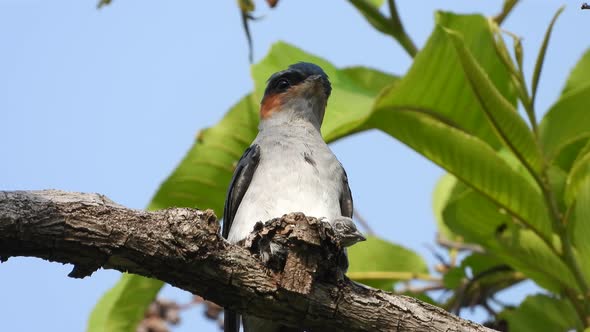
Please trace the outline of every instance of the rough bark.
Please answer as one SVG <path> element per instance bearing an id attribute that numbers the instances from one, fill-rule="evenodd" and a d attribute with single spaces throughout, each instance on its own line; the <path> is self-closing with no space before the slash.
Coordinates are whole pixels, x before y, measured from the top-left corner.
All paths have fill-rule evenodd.
<path id="1" fill-rule="evenodd" d="M 283 271 L 269 268 L 246 248 L 227 243 L 219 234 L 219 224 L 213 212 L 182 208 L 177 208 L 151 212 L 129 209 L 115 203 L 102 195 L 47 190 L 0 192 L 0 262 L 12 256 L 31 256 L 74 265 L 70 277 L 86 277 L 99 268 L 115 269 L 159 279 L 239 312 L 279 321 L 286 325 L 301 326 L 314 331 L 493 331 L 484 327 L 412 298 L 358 285 L 345 278 L 318 278 L 321 269 L 309 269 L 304 276 L 289 276 L 288 266 L 300 266 L 301 262 L 297 260 L 303 246 L 320 252 L 325 238 L 301 241 L 296 230 L 277 232 L 297 240 L 289 244 L 289 253 Z M 299 220 L 306 220 L 322 238 L 321 227 L 313 227 L 315 219 L 291 215 L 278 220 L 284 229 L 286 224 Z M 307 259 L 317 266 L 318 258 Z M 324 265 L 325 256 L 318 259 Z M 300 267 L 294 272 L 302 273 Z"/>

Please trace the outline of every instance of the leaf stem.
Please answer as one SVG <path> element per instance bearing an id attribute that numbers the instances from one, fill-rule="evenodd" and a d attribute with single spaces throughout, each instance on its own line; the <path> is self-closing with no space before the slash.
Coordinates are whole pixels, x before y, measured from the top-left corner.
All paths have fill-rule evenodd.
<path id="1" fill-rule="evenodd" d="M 582 291 L 582 299 L 584 314 L 581 318 L 585 327 L 590 327 L 590 304 L 589 299 L 590 293 L 590 289 L 584 277 L 580 267 L 577 260 L 575 259 L 572 247 L 573 246 L 569 237 L 567 233 L 567 230 L 564 224 L 561 224 L 559 234 L 562 240 L 563 246 L 563 258 L 566 264 L 570 267 L 579 286 Z M 576 296 L 571 301 L 578 300 Z"/>
<path id="2" fill-rule="evenodd" d="M 394 0 L 388 0 L 388 5 L 390 13 L 390 20 L 392 27 L 392 35 L 400 44 L 409 55 L 414 58 L 418 51 L 418 50 L 414 43 L 410 37 L 406 32 L 401 21 L 397 10 L 396 5 Z"/>
<path id="3" fill-rule="evenodd" d="M 587 319 L 584 317 L 586 316 L 585 311 L 583 305 L 581 305 L 577 298 L 576 292 L 570 289 L 566 289 L 564 292 L 566 296 L 570 301 L 574 307 L 574 308 L 584 327 L 587 327 Z"/>
<path id="4" fill-rule="evenodd" d="M 520 0 L 505 0 L 503 6 L 502 11 L 492 19 L 499 25 L 501 25 L 506 18 L 519 1 Z"/>
<path id="5" fill-rule="evenodd" d="M 547 205 L 549 209 L 554 228 L 561 240 L 562 250 L 560 255 L 565 263 L 571 271 L 582 293 L 583 313 L 581 317 L 584 327 L 590 327 L 590 303 L 589 299 L 590 293 L 590 288 L 574 255 L 572 248 L 573 245 L 568 234 L 564 217 L 560 214 L 554 192 L 550 189 L 547 172 L 548 168 L 546 163 L 543 168 L 543 177 L 544 181 L 541 185 L 541 189 Z M 576 295 L 568 291 L 568 296 L 575 306 L 579 300 Z"/>
<path id="6" fill-rule="evenodd" d="M 391 27 L 387 18 L 380 12 L 378 8 L 368 1 L 366 0 L 348 0 L 355 8 L 361 12 L 361 13 L 374 28 L 379 31 L 385 34 L 392 35 Z"/>
<path id="7" fill-rule="evenodd" d="M 390 16 L 389 19 L 382 14 L 377 7 L 367 0 L 348 0 L 366 19 L 375 29 L 394 38 L 411 57 L 415 57 L 418 51 L 418 50 L 411 38 L 406 32 L 402 24 L 396 8 L 394 0 L 388 0 Z"/>
<path id="8" fill-rule="evenodd" d="M 352 279 L 385 279 L 408 280 L 438 281 L 441 281 L 441 279 L 426 273 L 419 273 L 399 271 L 368 271 L 364 272 L 348 272 L 347 276 Z"/>

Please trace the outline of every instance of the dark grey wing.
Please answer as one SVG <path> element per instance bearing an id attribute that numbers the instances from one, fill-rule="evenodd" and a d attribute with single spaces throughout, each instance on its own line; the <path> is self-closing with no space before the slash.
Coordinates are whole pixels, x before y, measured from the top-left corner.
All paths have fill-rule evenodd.
<path id="1" fill-rule="evenodd" d="M 223 219 L 222 236 L 227 238 L 236 213 L 239 206 L 252 180 L 260 159 L 260 149 L 258 145 L 254 144 L 246 150 L 240 159 L 235 170 L 231 181 L 229 187 L 225 202 Z M 239 332 L 240 324 L 240 315 L 234 311 L 230 310 L 224 310 L 224 332 Z"/>
<path id="2" fill-rule="evenodd" d="M 339 200 L 340 201 L 341 215 L 346 217 L 353 218 L 353 201 L 351 191 L 348 182 L 348 178 L 345 170 L 342 168 L 343 173 L 342 178 L 342 189 L 341 194 Z"/>
<path id="3" fill-rule="evenodd" d="M 230 184 L 226 198 L 224 209 L 222 233 L 223 238 L 227 238 L 236 213 L 239 206 L 252 180 L 260 159 L 260 147 L 256 144 L 254 144 L 245 151 L 238 163 Z"/>
<path id="4" fill-rule="evenodd" d="M 353 201 L 351 192 L 348 181 L 348 178 L 345 170 L 342 167 L 342 177 L 341 184 L 342 188 L 339 200 L 340 204 L 341 211 L 341 215 L 352 219 L 353 215 Z M 349 265 L 346 250 L 343 250 L 342 254 L 339 258 L 339 265 L 341 269 L 345 272 L 347 271 Z"/>

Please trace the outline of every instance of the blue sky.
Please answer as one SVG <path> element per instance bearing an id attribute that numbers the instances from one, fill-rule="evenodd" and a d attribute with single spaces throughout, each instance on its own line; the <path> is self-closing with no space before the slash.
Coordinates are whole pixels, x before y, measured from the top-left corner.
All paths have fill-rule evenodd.
<path id="1" fill-rule="evenodd" d="M 216 123 L 230 106 L 253 88 L 249 73 L 248 52 L 235 1 L 160 1 L 114 0 L 111 6 L 97 10 L 95 0 L 0 0 L 0 153 L 4 161 L 0 165 L 0 190 L 57 188 L 65 190 L 103 193 L 119 203 L 135 208 L 145 207 L 158 186 L 173 169 L 192 143 L 198 130 Z M 348 171 L 356 207 L 380 236 L 418 251 L 433 265 L 435 261 L 426 245 L 433 243 L 435 229 L 431 206 L 431 192 L 442 171 L 430 162 L 384 134 L 374 131 L 353 136 L 331 145 Z M 258 15 L 265 17 L 252 25 L 255 60 L 261 59 L 274 41 L 283 40 L 329 60 L 338 66 L 363 65 L 402 75 L 412 62 L 401 48 L 388 37 L 374 31 L 346 1 L 281 0 L 276 10 L 269 11 L 263 1 L 258 1 Z M 117 271 L 98 271 L 92 277 L 80 280 L 66 278 L 72 267 L 30 258 L 13 258 L 0 266 L 0 309 L 3 329 L 9 331 L 82 331 L 94 302 L 120 277 Z M 580 11 L 580 1 L 528 1 L 519 5 L 504 27 L 524 37 L 526 73 L 530 74 L 546 27 L 556 9 L 566 2 L 568 6 L 556 25 L 539 89 L 537 110 L 546 110 L 557 97 L 570 70 L 589 45 L 590 11 Z M 501 1 L 467 0 L 431 1 L 399 1 L 400 13 L 408 31 L 419 46 L 423 45 L 433 27 L 433 10 L 441 9 L 465 13 L 480 12 L 491 15 L 501 7 Z M 217 331 L 216 327 L 193 309 L 183 315 L 184 323 L 177 331 Z M 529 285 L 504 296 L 509 302 L 517 301 L 534 288 Z M 168 287 L 163 295 L 185 302 L 189 295 Z"/>

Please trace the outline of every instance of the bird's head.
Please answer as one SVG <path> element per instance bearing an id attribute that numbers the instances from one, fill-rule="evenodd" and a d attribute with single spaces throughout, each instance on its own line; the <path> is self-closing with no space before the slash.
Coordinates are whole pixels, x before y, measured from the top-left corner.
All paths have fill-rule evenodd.
<path id="1" fill-rule="evenodd" d="M 328 98 L 331 92 L 331 85 L 325 72 L 318 66 L 311 63 L 300 62 L 290 66 L 285 70 L 275 73 L 269 78 L 261 104 L 260 116 L 263 122 L 277 120 L 289 122 L 296 119 L 300 119 L 310 121 L 318 130 L 322 123 Z"/>

